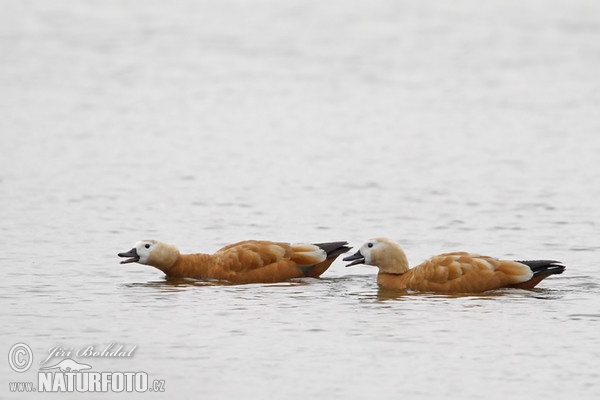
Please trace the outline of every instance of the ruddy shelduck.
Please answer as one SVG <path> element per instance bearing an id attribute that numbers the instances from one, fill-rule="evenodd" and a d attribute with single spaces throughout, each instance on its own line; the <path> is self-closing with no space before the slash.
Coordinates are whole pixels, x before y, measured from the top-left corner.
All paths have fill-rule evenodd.
<path id="1" fill-rule="evenodd" d="M 222 248 L 213 254 L 181 254 L 175 246 L 154 240 L 146 240 L 136 243 L 130 251 L 117 254 L 126 258 L 121 264 L 136 262 L 155 267 L 170 277 L 208 279 L 227 281 L 234 283 L 274 283 L 302 277 L 318 277 L 325 272 L 337 257 L 351 249 L 345 241 L 314 244 L 290 244 L 278 242 L 250 240 L 232 244 Z"/>
<path id="2" fill-rule="evenodd" d="M 428 292 L 451 293 L 476 293 L 495 289 L 512 287 L 526 289 L 532 289 L 543 279 L 554 274 L 561 274 L 565 268 L 560 262 L 548 260 L 514 261 L 502 260 L 486 256 L 464 252 L 445 253 L 433 257 L 410 269 L 407 258 L 402 248 L 395 242 L 387 238 L 378 238 L 368 241 L 354 254 L 343 259 L 352 262 L 346 266 L 365 264 L 375 266 L 379 268 L 377 279 L 379 286 L 386 288 Z"/>

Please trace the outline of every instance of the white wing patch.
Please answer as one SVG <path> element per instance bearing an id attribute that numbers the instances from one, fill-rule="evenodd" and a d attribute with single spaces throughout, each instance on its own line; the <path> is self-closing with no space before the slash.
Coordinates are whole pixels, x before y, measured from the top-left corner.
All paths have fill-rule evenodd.
<path id="1" fill-rule="evenodd" d="M 297 244 L 292 244 L 291 246 L 294 252 L 293 259 L 301 265 L 312 265 L 317 264 L 322 262 L 327 259 L 327 254 L 324 250 L 317 246 L 312 244 L 299 243 Z"/>

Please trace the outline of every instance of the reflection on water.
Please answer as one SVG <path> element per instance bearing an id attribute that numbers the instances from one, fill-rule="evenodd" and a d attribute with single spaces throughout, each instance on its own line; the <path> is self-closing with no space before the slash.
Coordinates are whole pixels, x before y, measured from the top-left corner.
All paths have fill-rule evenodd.
<path id="1" fill-rule="evenodd" d="M 596 321 L 600 321 L 600 314 L 572 314 L 568 316 L 570 319 L 577 320 L 585 320 Z"/>
<path id="2" fill-rule="evenodd" d="M 381 301 L 402 299 L 406 297 L 415 297 L 431 299 L 462 299 L 485 300 L 490 300 L 494 301 L 501 300 L 533 299 L 531 298 L 540 299 L 556 300 L 561 298 L 563 294 L 562 291 L 547 289 L 536 288 L 528 290 L 506 288 L 479 293 L 423 293 L 406 290 L 402 290 L 379 287 L 377 291 L 377 299 Z"/>
<path id="3" fill-rule="evenodd" d="M 190 289 L 195 287 L 212 286 L 233 286 L 237 288 L 242 289 L 247 286 L 258 285 L 265 288 L 288 287 L 308 285 L 312 278 L 302 279 L 297 279 L 284 282 L 265 284 L 247 284 L 241 285 L 219 280 L 186 278 L 169 277 L 165 276 L 162 280 L 144 282 L 140 282 L 123 284 L 124 287 L 137 288 L 149 288 L 167 292 L 174 291 L 181 291 Z"/>
<path id="4" fill-rule="evenodd" d="M 188 278 L 180 278 L 164 277 L 164 279 L 162 280 L 143 282 L 128 283 L 123 285 L 124 287 L 137 288 L 146 288 L 169 292 L 172 291 L 181 291 L 198 286 L 229 285 L 225 282 L 219 281 L 207 281 Z"/>

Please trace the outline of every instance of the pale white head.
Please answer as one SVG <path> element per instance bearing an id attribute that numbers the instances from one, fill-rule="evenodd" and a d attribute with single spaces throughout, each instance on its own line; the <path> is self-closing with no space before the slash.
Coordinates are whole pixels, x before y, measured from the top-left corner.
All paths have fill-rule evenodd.
<path id="1" fill-rule="evenodd" d="M 172 266 L 176 261 L 179 255 L 179 251 L 174 246 L 154 240 L 144 240 L 136 243 L 132 249 L 127 252 L 119 253 L 117 256 L 127 258 L 121 262 L 121 264 L 137 262 L 141 264 L 150 265 L 164 271 Z"/>
<path id="2" fill-rule="evenodd" d="M 364 243 L 356 253 L 343 259 L 345 261 L 353 261 L 347 267 L 359 264 L 365 264 L 379 267 L 380 272 L 391 273 L 405 273 L 408 269 L 408 262 L 405 253 L 399 245 L 390 239 L 386 238 L 374 238 Z"/>

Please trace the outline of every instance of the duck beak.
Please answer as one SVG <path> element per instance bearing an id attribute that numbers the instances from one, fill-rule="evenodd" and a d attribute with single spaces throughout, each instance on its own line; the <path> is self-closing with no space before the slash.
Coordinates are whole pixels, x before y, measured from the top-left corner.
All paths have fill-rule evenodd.
<path id="1" fill-rule="evenodd" d="M 345 266 L 348 267 L 359 264 L 363 264 L 365 263 L 365 259 L 363 255 L 361 253 L 359 249 L 357 252 L 350 256 L 343 258 L 343 261 L 354 261 L 349 264 Z"/>
<path id="2" fill-rule="evenodd" d="M 120 257 L 129 257 L 129 258 L 120 262 L 120 264 L 123 264 L 135 262 L 139 261 L 140 258 L 135 248 L 134 248 L 127 252 L 118 253 L 119 258 Z"/>

